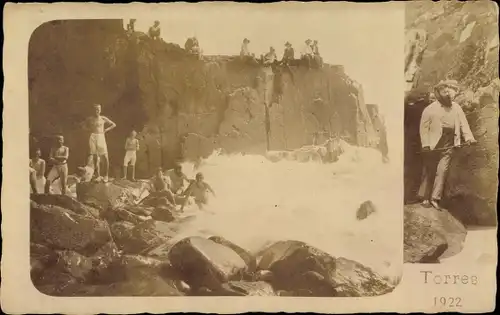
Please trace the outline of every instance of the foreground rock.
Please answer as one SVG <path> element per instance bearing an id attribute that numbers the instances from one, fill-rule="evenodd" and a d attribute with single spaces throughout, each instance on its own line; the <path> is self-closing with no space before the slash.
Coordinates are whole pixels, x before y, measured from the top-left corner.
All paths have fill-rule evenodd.
<path id="1" fill-rule="evenodd" d="M 342 258 L 335 258 L 318 249 L 299 241 L 280 241 L 261 251 L 258 255 L 258 270 L 268 270 L 273 274 L 269 276 L 274 289 L 281 291 L 280 295 L 305 296 L 374 296 L 392 292 L 393 286 L 369 269 L 358 263 Z"/>
<path id="2" fill-rule="evenodd" d="M 40 205 L 32 201 L 30 209 L 30 229 L 31 241 L 54 249 L 71 250 L 86 255 L 94 254 L 98 249 L 111 240 L 111 236 L 109 232 L 109 228 L 106 222 L 95 218 L 90 214 L 78 214 L 68 209 L 55 205 Z"/>
<path id="3" fill-rule="evenodd" d="M 179 296 L 185 294 L 178 288 L 182 288 L 181 282 L 162 277 L 162 271 L 165 267 L 162 262 L 147 257 L 126 255 L 115 261 L 106 274 L 98 279 L 93 279 L 85 281 L 80 280 L 67 273 L 55 272 L 52 269 L 45 273 L 45 277 L 42 282 L 38 282 L 37 288 L 43 293 L 55 296 Z"/>
<path id="4" fill-rule="evenodd" d="M 440 211 L 433 208 L 426 208 L 417 203 L 413 205 L 406 205 L 404 209 L 404 261 L 415 263 L 438 263 L 440 258 L 446 258 L 457 254 L 462 250 L 467 232 L 464 226 L 448 212 L 446 210 Z"/>
<path id="5" fill-rule="evenodd" d="M 186 283 L 195 289 L 205 288 L 209 290 L 216 291 L 220 289 L 223 283 L 233 280 L 241 280 L 242 274 L 247 267 L 245 261 L 233 250 L 225 246 L 201 237 L 190 237 L 180 241 L 173 246 L 169 253 L 169 258 L 172 266 Z"/>
<path id="6" fill-rule="evenodd" d="M 126 253 L 133 254 L 138 254 L 147 252 L 160 245 L 167 243 L 174 236 L 174 232 L 167 223 L 159 221 L 150 221 L 135 225 L 129 222 L 123 221 L 111 224 L 111 231 L 115 242 L 119 249 Z"/>

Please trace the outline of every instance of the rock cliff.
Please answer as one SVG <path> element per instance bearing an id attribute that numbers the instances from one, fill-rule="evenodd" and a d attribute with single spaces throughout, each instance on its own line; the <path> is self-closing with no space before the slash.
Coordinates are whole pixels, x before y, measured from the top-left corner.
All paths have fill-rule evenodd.
<path id="1" fill-rule="evenodd" d="M 477 146 L 459 150 L 453 162 L 446 191 L 447 208 L 463 222 L 469 225 L 496 225 L 497 180 L 498 168 L 498 95 L 500 83 L 498 79 L 498 11 L 493 2 L 474 1 L 476 2 L 413 2 L 407 4 L 406 32 L 407 36 L 405 74 L 407 86 L 407 95 L 405 103 L 405 199 L 409 202 L 414 198 L 420 182 L 421 170 L 419 123 L 423 109 L 431 102 L 430 97 L 431 88 L 441 80 L 448 78 L 457 80 L 463 88 L 456 100 L 464 110 L 473 133 L 478 142 Z"/>
<path id="2" fill-rule="evenodd" d="M 168 166 L 178 159 L 196 159 L 209 155 L 216 147 L 227 152 L 264 153 L 267 149 L 276 150 L 294 149 L 312 143 L 313 132 L 337 132 L 349 143 L 364 146 L 378 146 L 379 138 L 364 100 L 361 86 L 345 74 L 342 66 L 325 65 L 320 69 L 310 69 L 302 65 L 266 67 L 231 56 L 206 56 L 199 58 L 189 54 L 177 45 L 158 40 L 154 41 L 142 33 L 125 34 L 121 20 L 80 20 L 76 21 L 55 21 L 43 24 L 32 35 L 29 51 L 30 131 L 37 139 L 45 154 L 47 145 L 44 139 L 55 133 L 63 133 L 71 150 L 70 169 L 85 163 L 87 137 L 78 125 L 91 111 L 91 104 L 98 103 L 102 104 L 103 114 L 117 123 L 118 127 L 107 134 L 108 145 L 112 167 L 118 172 L 122 162 L 124 139 L 133 128 L 140 132 L 141 149 L 138 156 L 137 176 L 149 175 L 158 165 Z"/>

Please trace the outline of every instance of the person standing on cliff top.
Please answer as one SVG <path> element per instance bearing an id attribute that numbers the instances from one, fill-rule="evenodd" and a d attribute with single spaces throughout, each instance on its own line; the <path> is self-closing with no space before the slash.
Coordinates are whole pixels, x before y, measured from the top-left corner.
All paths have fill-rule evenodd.
<path id="1" fill-rule="evenodd" d="M 313 55 L 314 60 L 317 67 L 322 67 L 323 60 L 322 59 L 319 52 L 318 41 L 316 40 L 314 40 L 313 45 L 312 43 L 311 48 Z"/>
<path id="2" fill-rule="evenodd" d="M 439 203 L 442 196 L 452 157 L 455 149 L 461 145 L 461 139 L 463 136 L 466 146 L 476 142 L 470 128 L 465 115 L 461 107 L 453 101 L 459 90 L 458 82 L 454 80 L 446 80 L 438 83 L 434 89 L 435 93 L 436 101 L 425 108 L 422 115 L 420 123 L 420 134 L 424 164 L 423 177 L 419 191 L 419 196 L 423 200 L 422 204 L 425 206 L 432 206 L 437 209 L 440 209 Z"/>
<path id="3" fill-rule="evenodd" d="M 130 135 L 125 142 L 125 149 L 126 151 L 124 159 L 123 170 L 123 179 L 127 179 L 127 171 L 129 164 L 131 167 L 132 174 L 131 179 L 133 181 L 135 181 L 135 165 L 137 157 L 137 152 L 139 149 L 139 140 L 135 137 L 137 137 L 137 132 L 133 129 Z"/>
<path id="4" fill-rule="evenodd" d="M 150 27 L 148 32 L 150 37 L 154 40 L 158 40 L 159 39 L 161 34 L 160 23 L 157 19 L 155 22 L 154 20 L 154 25 Z"/>
<path id="5" fill-rule="evenodd" d="M 45 193 L 48 194 L 50 193 L 50 187 L 53 181 L 59 178 L 61 186 L 61 192 L 64 196 L 66 193 L 67 184 L 68 170 L 67 161 L 69 157 L 69 148 L 64 145 L 64 136 L 57 136 L 57 143 L 55 147 L 51 148 L 49 156 L 49 162 L 53 164 L 53 166 L 48 175 L 46 180 L 45 189 Z"/>
<path id="6" fill-rule="evenodd" d="M 246 38 L 244 38 L 241 48 L 240 53 L 240 57 L 250 57 L 252 56 L 249 51 L 248 45 L 250 42 L 251 41 Z"/>
<path id="7" fill-rule="evenodd" d="M 104 182 L 108 182 L 109 163 L 107 145 L 105 137 L 105 133 L 116 127 L 116 124 L 105 116 L 101 116 L 101 105 L 95 103 L 94 108 L 95 114 L 87 119 L 85 126 L 86 130 L 90 131 L 89 144 L 89 155 L 93 158 L 93 162 L 95 170 L 96 180 L 100 182 L 101 178 Z M 103 158 L 105 169 L 103 178 L 101 177 L 100 166 L 100 158 Z M 105 124 L 109 124 L 109 128 L 105 128 Z"/>

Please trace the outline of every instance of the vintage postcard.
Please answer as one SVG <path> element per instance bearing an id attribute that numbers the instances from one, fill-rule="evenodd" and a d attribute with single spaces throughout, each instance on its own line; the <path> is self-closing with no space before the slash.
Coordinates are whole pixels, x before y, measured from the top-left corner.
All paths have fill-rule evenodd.
<path id="1" fill-rule="evenodd" d="M 195 312 L 238 313 L 251 311 L 341 313 L 378 312 L 492 311 L 495 305 L 497 251 L 496 216 L 498 157 L 498 9 L 492 2 L 467 3 L 302 3 L 246 4 L 232 3 L 112 4 L 7 4 L 4 16 L 4 146 L 2 198 L 2 309 L 9 313 L 134 313 Z"/>

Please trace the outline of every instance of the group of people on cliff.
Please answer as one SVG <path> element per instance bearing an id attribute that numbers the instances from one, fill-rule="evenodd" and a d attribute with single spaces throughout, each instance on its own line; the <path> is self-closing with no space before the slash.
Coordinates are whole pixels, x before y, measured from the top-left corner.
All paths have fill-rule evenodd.
<path id="1" fill-rule="evenodd" d="M 418 193 L 424 207 L 433 207 L 439 210 L 441 206 L 440 204 L 452 159 L 458 148 L 476 143 L 463 110 L 454 100 L 460 90 L 459 83 L 455 80 L 444 80 L 435 85 L 432 102 L 424 110 L 421 117 L 419 130 L 422 149 L 421 151 L 424 164 L 422 180 Z"/>
<path id="2" fill-rule="evenodd" d="M 109 164 L 108 152 L 105 134 L 116 127 L 115 123 L 108 118 L 101 115 L 101 105 L 94 104 L 94 114 L 85 120 L 82 127 L 90 133 L 88 146 L 89 152 L 86 167 L 79 167 L 78 181 L 108 182 Z M 196 174 L 195 180 L 189 180 L 182 171 L 181 165 L 177 164 L 173 169 L 169 170 L 164 174 L 162 168 L 158 169 L 156 173 L 150 180 L 149 190 L 167 196 L 174 205 L 182 199 L 182 209 L 192 195 L 196 204 L 201 208 L 208 202 L 208 191 L 215 195 L 210 185 L 204 181 L 203 173 Z M 30 161 L 30 170 L 29 179 L 32 193 L 37 194 L 43 191 L 46 195 L 51 193 L 51 186 L 58 180 L 61 194 L 65 195 L 67 191 L 69 148 L 64 145 L 64 139 L 63 135 L 57 135 L 55 144 L 50 149 L 48 162 L 53 166 L 45 178 L 46 162 L 42 157 L 41 148 L 35 148 L 34 156 Z M 127 179 L 129 166 L 131 169 L 131 180 L 135 182 L 135 166 L 137 159 L 137 152 L 140 148 L 139 142 L 136 131 L 132 130 L 129 136 L 125 141 L 125 153 L 123 161 L 123 179 Z M 103 163 L 104 169 L 101 177 L 101 162 Z"/>
<path id="3" fill-rule="evenodd" d="M 309 67 L 322 67 L 323 62 L 319 52 L 318 41 L 316 40 L 307 39 L 304 43 L 304 45 L 301 51 L 300 60 L 305 63 Z M 260 62 L 266 65 L 270 65 L 278 63 L 285 65 L 289 65 L 295 61 L 295 51 L 291 43 L 287 41 L 285 47 L 282 59 L 279 62 L 274 47 L 270 46 L 269 52 L 260 56 Z M 258 63 L 254 53 L 251 53 L 249 47 L 250 41 L 248 38 L 244 38 L 240 52 L 240 57 Z"/>

